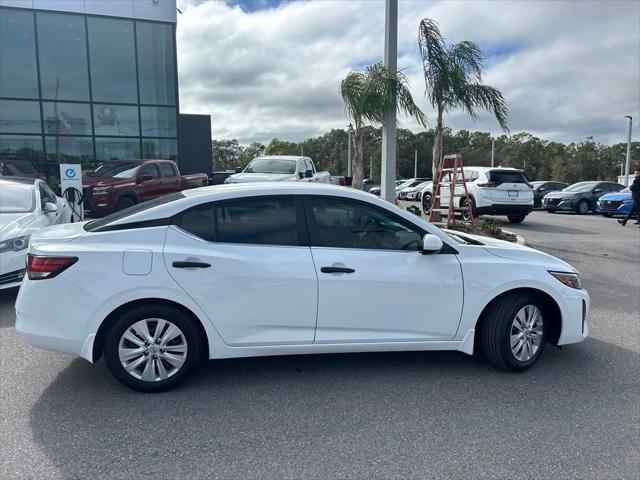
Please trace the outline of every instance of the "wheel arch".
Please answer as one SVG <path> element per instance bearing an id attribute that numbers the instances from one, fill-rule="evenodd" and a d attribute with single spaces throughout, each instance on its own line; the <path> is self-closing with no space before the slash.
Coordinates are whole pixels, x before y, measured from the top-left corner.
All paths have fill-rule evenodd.
<path id="1" fill-rule="evenodd" d="M 104 341 L 109 328 L 121 315 L 134 308 L 147 305 L 150 306 L 156 306 L 160 305 L 176 309 L 180 311 L 192 319 L 202 335 L 203 358 L 209 359 L 209 345 L 207 332 L 200 319 L 192 310 L 177 302 L 161 298 L 146 298 L 130 301 L 121 305 L 109 313 L 101 323 L 97 331 L 93 342 L 92 355 L 92 362 L 94 363 L 102 356 L 104 348 Z"/>
<path id="2" fill-rule="evenodd" d="M 118 193 L 115 199 L 114 206 L 118 201 L 123 198 L 129 198 L 135 202 L 135 203 L 139 203 L 139 199 L 136 191 L 134 190 L 125 190 L 123 191 Z"/>
<path id="3" fill-rule="evenodd" d="M 478 349 L 481 344 L 481 337 L 484 321 L 487 313 L 495 304 L 506 296 L 516 294 L 531 294 L 535 296 L 540 300 L 544 317 L 545 341 L 557 346 L 562 330 L 562 315 L 560 307 L 556 301 L 552 296 L 540 289 L 527 287 L 522 287 L 505 291 L 496 296 L 486 304 L 475 324 L 474 341 L 474 353 L 478 352 Z M 550 318 L 551 322 L 546 321 Z"/>

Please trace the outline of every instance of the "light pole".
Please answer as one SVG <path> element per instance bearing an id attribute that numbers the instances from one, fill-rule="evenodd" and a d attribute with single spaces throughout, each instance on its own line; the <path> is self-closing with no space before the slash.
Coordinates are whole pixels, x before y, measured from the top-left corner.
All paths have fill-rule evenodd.
<path id="1" fill-rule="evenodd" d="M 629 186 L 629 172 L 630 168 L 631 150 L 631 146 L 632 124 L 632 116 L 624 116 L 629 119 L 628 136 L 627 152 L 626 156 L 625 173 L 624 172 L 625 178 L 625 186 Z"/>
<path id="2" fill-rule="evenodd" d="M 417 164 L 418 160 L 417 156 L 418 154 L 417 149 L 415 150 L 414 161 L 414 178 L 417 178 Z"/>
<path id="3" fill-rule="evenodd" d="M 496 140 L 492 139 L 491 148 L 491 167 L 493 168 L 495 165 L 495 141 Z"/>
<path id="4" fill-rule="evenodd" d="M 382 132 L 382 154 L 381 177 L 381 197 L 390 202 L 395 202 L 396 156 L 396 101 L 385 111 Z M 385 27 L 384 50 L 384 65 L 388 70 L 394 74 L 397 72 L 397 39 L 398 17 L 398 0 L 385 0 Z"/>
<path id="5" fill-rule="evenodd" d="M 353 128 L 351 122 L 348 127 L 348 144 L 347 175 L 348 177 L 352 177 L 352 132 Z"/>

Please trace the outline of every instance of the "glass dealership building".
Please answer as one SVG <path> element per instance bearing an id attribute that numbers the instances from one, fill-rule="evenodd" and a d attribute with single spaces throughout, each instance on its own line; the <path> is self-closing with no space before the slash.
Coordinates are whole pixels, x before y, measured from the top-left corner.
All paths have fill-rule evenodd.
<path id="1" fill-rule="evenodd" d="M 0 155 L 11 155 L 30 160 L 48 175 L 58 175 L 58 163 L 82 163 L 85 170 L 107 159 L 178 159 L 179 113 L 175 29 L 175 0 L 20 0 L 0 0 Z"/>

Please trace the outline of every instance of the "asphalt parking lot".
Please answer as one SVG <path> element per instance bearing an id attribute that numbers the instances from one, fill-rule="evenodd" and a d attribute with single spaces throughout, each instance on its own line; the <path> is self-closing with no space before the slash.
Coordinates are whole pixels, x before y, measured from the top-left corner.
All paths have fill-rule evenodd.
<path id="1" fill-rule="evenodd" d="M 592 296 L 591 337 L 584 343 L 557 349 L 549 347 L 535 368 L 522 374 L 506 374 L 461 353 L 433 352 L 274 357 L 209 362 L 178 390 L 146 396 L 127 389 L 111 377 L 102 361 L 93 366 L 83 360 L 27 347 L 13 330 L 15 292 L 0 294 L 0 478 L 225 478 L 610 478 L 640 478 L 640 229 L 636 226 L 620 227 L 613 219 L 535 212 L 521 225 L 509 228 L 525 236 L 530 245 L 569 261 L 582 272 L 584 284 Z"/>

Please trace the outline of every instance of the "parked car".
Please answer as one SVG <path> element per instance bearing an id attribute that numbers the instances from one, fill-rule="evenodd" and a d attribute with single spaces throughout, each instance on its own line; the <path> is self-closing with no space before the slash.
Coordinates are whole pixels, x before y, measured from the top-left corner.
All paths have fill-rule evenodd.
<path id="1" fill-rule="evenodd" d="M 508 371 L 523 371 L 539 360 L 546 343 L 561 345 L 583 341 L 588 333 L 586 319 L 590 300 L 574 267 L 547 254 L 508 242 L 442 230 L 363 191 L 318 184 L 266 183 L 208 187 L 172 194 L 92 222 L 49 228 L 32 236 L 28 255 L 27 272 L 16 301 L 16 329 L 28 344 L 81 357 L 93 363 L 103 355 L 110 370 L 125 385 L 145 392 L 175 387 L 202 359 L 292 354 L 414 350 L 457 350 L 469 354 L 480 350 L 493 365 Z"/>
<path id="2" fill-rule="evenodd" d="M 420 183 L 412 187 L 404 188 L 398 192 L 398 199 L 408 201 L 416 201 L 419 193 L 428 186 L 433 184 L 432 180 L 428 180 Z"/>
<path id="3" fill-rule="evenodd" d="M 618 192 L 607 193 L 598 199 L 596 206 L 596 213 L 599 213 L 606 217 L 610 217 L 614 215 L 622 215 L 626 216 L 631 210 L 633 203 L 632 194 L 630 188 L 628 187 Z"/>
<path id="4" fill-rule="evenodd" d="M 429 180 L 428 178 L 415 177 L 415 178 L 409 179 L 399 184 L 396 183 L 395 189 L 396 199 L 401 199 L 401 193 L 406 190 L 411 189 Z"/>
<path id="5" fill-rule="evenodd" d="M 223 184 L 228 177 L 238 172 L 234 170 L 226 170 L 224 171 L 217 171 L 211 172 L 208 176 L 208 185 L 214 185 Z"/>
<path id="6" fill-rule="evenodd" d="M 310 157 L 290 156 L 265 156 L 263 157 L 258 157 L 251 161 L 242 172 L 230 176 L 224 183 L 272 182 L 286 181 L 284 182 L 304 182 L 331 183 L 331 176 L 327 171 L 317 172 L 315 166 Z"/>
<path id="7" fill-rule="evenodd" d="M 181 190 L 208 185 L 208 177 L 206 173 L 182 175 L 175 162 L 168 160 L 132 160 L 130 161 L 109 161 L 102 164 L 93 171 L 88 172 L 84 175 L 83 184 L 84 206 L 94 216 L 102 216 L 128 208 L 139 203 Z"/>
<path id="8" fill-rule="evenodd" d="M 46 180 L 45 174 L 38 170 L 32 161 L 26 158 L 22 158 L 16 155 L 10 154 L 0 154 L 0 176 L 5 177 L 37 178 L 39 179 Z"/>
<path id="9" fill-rule="evenodd" d="M 535 181 L 530 183 L 533 187 L 534 204 L 533 207 L 536 208 L 541 208 L 542 204 L 542 198 L 548 193 L 555 191 L 560 191 L 569 186 L 567 183 L 554 181 Z"/>
<path id="10" fill-rule="evenodd" d="M 71 209 L 66 200 L 56 196 L 44 181 L 34 178 L 10 177 L 0 177 L 0 290 L 19 286 L 25 273 L 25 257 L 30 237 L 35 232 L 44 227 L 69 222 L 71 218 Z"/>
<path id="11" fill-rule="evenodd" d="M 625 187 L 615 182 L 601 181 L 584 181 L 573 184 L 561 191 L 549 193 L 543 197 L 543 209 L 551 213 L 558 211 L 569 211 L 584 215 L 590 211 L 594 212 L 598 199 L 607 193 L 620 191 Z"/>
<path id="12" fill-rule="evenodd" d="M 510 223 L 521 223 L 533 208 L 533 192 L 524 171 L 519 169 L 496 167 L 477 167 L 472 166 L 464 168 L 467 189 L 469 194 L 473 216 L 488 215 L 506 215 Z M 464 220 L 469 220 L 469 211 L 460 173 L 456 180 L 454 204 Z M 450 189 L 448 177 L 447 176 L 441 186 L 440 199 L 440 204 L 443 209 L 449 205 Z"/>
<path id="13" fill-rule="evenodd" d="M 379 185 L 375 185 L 369 189 L 369 193 L 371 193 L 377 196 L 380 196 L 381 192 L 381 186 Z M 408 181 L 404 179 L 399 179 L 395 181 L 395 187 L 394 187 L 396 192 L 398 191 L 398 187 Z"/>
<path id="14" fill-rule="evenodd" d="M 372 179 L 364 179 L 363 182 L 363 191 L 369 192 L 372 187 L 377 186 L 376 182 Z"/>

